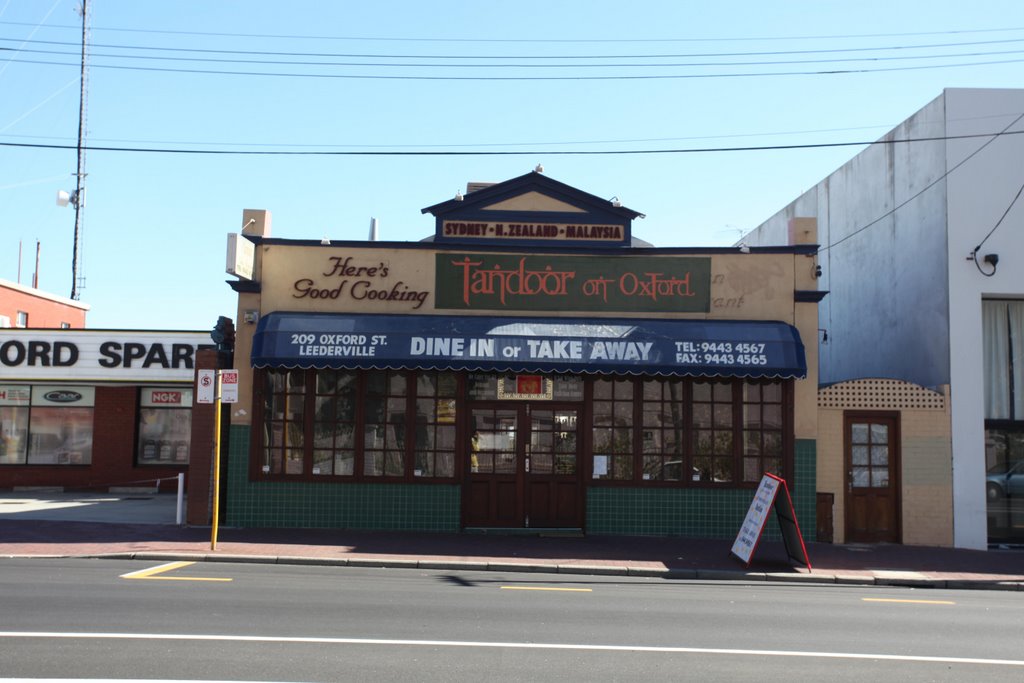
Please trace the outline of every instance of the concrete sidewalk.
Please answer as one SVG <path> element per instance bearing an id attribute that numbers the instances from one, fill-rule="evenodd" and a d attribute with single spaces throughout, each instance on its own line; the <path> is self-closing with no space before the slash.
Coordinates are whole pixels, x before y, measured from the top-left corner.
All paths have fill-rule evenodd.
<path id="1" fill-rule="evenodd" d="M 175 496 L 166 494 L 89 495 L 0 493 L 0 557 L 95 557 L 156 560 L 180 560 L 464 570 L 528 571 L 556 573 L 662 577 L 673 579 L 802 582 L 820 584 L 891 585 L 920 587 L 1024 590 L 1024 551 L 1000 549 L 979 551 L 893 545 L 855 545 L 807 544 L 813 570 L 792 567 L 780 542 L 762 542 L 749 568 L 730 555 L 731 540 L 666 537 L 570 536 L 369 532 L 332 529 L 220 529 L 216 551 L 210 549 L 211 528 L 188 528 L 175 526 Z"/>

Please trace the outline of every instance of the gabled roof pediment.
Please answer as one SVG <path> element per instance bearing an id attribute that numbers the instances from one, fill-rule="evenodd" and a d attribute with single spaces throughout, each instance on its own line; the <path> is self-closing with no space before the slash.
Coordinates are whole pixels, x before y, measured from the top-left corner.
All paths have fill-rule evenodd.
<path id="1" fill-rule="evenodd" d="M 601 198 L 560 182 L 535 171 L 522 176 L 483 187 L 421 210 L 436 217 L 435 241 L 475 244 L 516 244 L 562 246 L 584 245 L 622 247 L 631 244 L 631 220 L 644 215 L 622 206 L 619 202 Z"/>

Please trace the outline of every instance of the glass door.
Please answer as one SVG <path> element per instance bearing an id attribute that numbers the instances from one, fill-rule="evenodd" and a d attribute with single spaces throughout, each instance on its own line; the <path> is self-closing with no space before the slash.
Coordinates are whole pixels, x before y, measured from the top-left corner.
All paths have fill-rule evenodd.
<path id="1" fill-rule="evenodd" d="M 469 441 L 466 451 L 468 460 L 464 516 L 464 525 L 469 527 L 542 528 L 581 528 L 583 515 L 579 470 L 578 410 L 543 404 L 477 404 L 471 406 L 467 432 Z"/>

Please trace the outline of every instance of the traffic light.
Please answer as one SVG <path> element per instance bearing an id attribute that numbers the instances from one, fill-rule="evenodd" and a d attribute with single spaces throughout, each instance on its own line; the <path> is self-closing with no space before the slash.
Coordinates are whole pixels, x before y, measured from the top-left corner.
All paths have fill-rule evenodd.
<path id="1" fill-rule="evenodd" d="M 233 351 L 235 342 L 235 330 L 233 322 L 230 318 L 220 315 L 215 326 L 210 334 L 211 338 L 217 347 L 218 351 L 225 352 L 229 352 Z"/>

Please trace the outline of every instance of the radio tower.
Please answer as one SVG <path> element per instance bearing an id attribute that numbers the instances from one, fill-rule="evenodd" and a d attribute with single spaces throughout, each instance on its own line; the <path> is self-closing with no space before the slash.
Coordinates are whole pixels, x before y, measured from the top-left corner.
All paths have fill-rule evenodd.
<path id="1" fill-rule="evenodd" d="M 80 10 L 82 21 L 81 63 L 80 80 L 80 101 L 78 121 L 76 187 L 72 202 L 75 210 L 73 250 L 71 299 L 76 300 L 80 298 L 80 291 L 84 286 L 84 276 L 80 271 L 82 232 L 82 212 L 85 202 L 84 190 L 85 166 L 85 149 L 87 86 L 87 64 L 88 0 L 82 0 Z"/>

